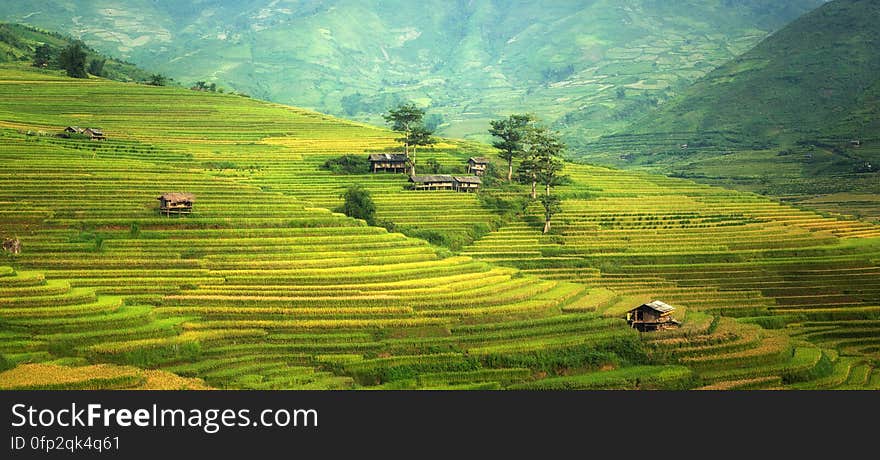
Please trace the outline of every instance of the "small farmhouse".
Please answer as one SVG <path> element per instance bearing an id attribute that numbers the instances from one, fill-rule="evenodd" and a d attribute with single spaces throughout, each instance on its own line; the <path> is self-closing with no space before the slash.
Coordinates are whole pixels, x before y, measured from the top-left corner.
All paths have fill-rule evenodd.
<path id="1" fill-rule="evenodd" d="M 467 173 L 479 176 L 485 175 L 489 164 L 489 159 L 484 157 L 471 157 L 468 161 L 467 169 Z"/>
<path id="2" fill-rule="evenodd" d="M 850 141 L 850 145 L 854 147 L 860 147 L 862 144 L 861 140 L 857 139 L 854 139 Z"/>
<path id="3" fill-rule="evenodd" d="M 67 126 L 59 137 L 70 137 L 70 135 L 79 135 L 87 137 L 93 140 L 102 140 L 107 139 L 102 130 L 95 128 L 83 128 L 76 126 Z"/>
<path id="4" fill-rule="evenodd" d="M 193 205 L 195 198 L 193 194 L 187 193 L 164 193 L 157 198 L 160 202 L 159 211 L 167 216 L 174 214 L 179 215 L 192 213 Z"/>
<path id="5" fill-rule="evenodd" d="M 474 192 L 478 191 L 482 183 L 481 178 L 477 176 L 453 176 L 454 184 L 454 190 L 462 192 Z"/>
<path id="6" fill-rule="evenodd" d="M 93 140 L 102 140 L 106 139 L 106 138 L 102 130 L 97 129 L 93 128 L 87 128 L 83 130 L 83 134 L 87 136 Z"/>
<path id="7" fill-rule="evenodd" d="M 369 160 L 371 167 L 371 171 L 374 173 L 381 172 L 404 173 L 407 169 L 408 157 L 404 154 L 390 153 L 369 154 Z"/>
<path id="8" fill-rule="evenodd" d="M 627 321 L 630 326 L 642 332 L 662 330 L 680 326 L 680 322 L 676 320 L 671 316 L 675 308 L 661 301 L 655 300 L 630 310 L 627 314 Z"/>
<path id="9" fill-rule="evenodd" d="M 481 179 L 476 176 L 429 175 L 415 175 L 410 177 L 408 181 L 412 184 L 411 188 L 415 190 L 453 190 L 463 192 L 473 192 L 478 191 L 482 183 Z"/>
<path id="10" fill-rule="evenodd" d="M 412 185 L 412 189 L 417 190 L 455 190 L 455 179 L 450 175 L 414 175 L 409 177 L 409 181 Z"/>

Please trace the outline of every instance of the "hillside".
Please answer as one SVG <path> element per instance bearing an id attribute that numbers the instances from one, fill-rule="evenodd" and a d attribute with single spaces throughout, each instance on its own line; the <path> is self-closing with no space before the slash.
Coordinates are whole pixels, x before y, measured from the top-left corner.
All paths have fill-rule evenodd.
<path id="1" fill-rule="evenodd" d="M 764 36 L 823 2 L 819 0 L 684 0 L 670 1 L 638 0 L 526 1 L 522 0 L 462 1 L 351 1 L 206 0 L 195 2 L 128 0 L 101 1 L 1 0 L 0 19 L 33 24 L 74 35 L 101 50 L 171 76 L 187 85 L 203 80 L 260 98 L 381 125 L 380 114 L 399 100 L 412 100 L 429 107 L 444 136 L 484 139 L 487 120 L 519 111 L 533 111 L 565 132 L 571 144 L 621 129 L 630 121 L 664 101 L 710 70 L 756 45 Z"/>
<path id="2" fill-rule="evenodd" d="M 56 60 L 59 51 L 73 44 L 75 40 L 60 34 L 48 32 L 19 24 L 0 23 L 0 63 L 33 63 L 37 48 L 42 45 L 46 45 L 50 47 L 52 57 L 47 64 L 49 68 L 58 68 Z M 84 50 L 87 56 L 87 63 L 95 60 L 104 61 L 100 76 L 106 78 L 119 81 L 143 81 L 148 78 L 149 73 L 132 64 L 103 55 L 91 48 L 84 45 Z"/>
<path id="3" fill-rule="evenodd" d="M 880 70 L 880 3 L 864 0 L 836 0 L 806 15 L 768 38 L 750 51 L 715 70 L 651 115 L 618 134 L 605 137 L 591 145 L 585 157 L 592 161 L 621 166 L 638 167 L 778 195 L 804 195 L 842 192 L 879 193 L 880 140 L 878 133 Z M 861 140 L 861 146 L 851 146 L 851 140 Z"/>
<path id="4" fill-rule="evenodd" d="M 0 237 L 19 236 L 22 254 L 5 254 L 0 279 L 0 354 L 11 364 L 36 363 L 0 374 L 4 388 L 51 387 L 42 374 L 52 375 L 76 388 L 180 387 L 257 388 L 877 388 L 880 227 L 862 222 L 826 217 L 753 195 L 649 174 L 570 164 L 571 184 L 559 187 L 564 206 L 553 235 L 541 235 L 536 209 L 516 218 L 498 215 L 485 198 L 525 192 L 515 187 L 476 194 L 407 191 L 405 175 L 334 174 L 318 166 L 339 154 L 385 150 L 395 134 L 304 110 L 234 96 L 112 82 L 101 79 L 76 80 L 9 64 L 0 68 L 0 161 Z M 344 187 L 359 182 L 373 192 L 381 218 L 412 233 L 477 236 L 459 252 L 334 213 Z M 682 329 L 640 336 L 621 319 L 627 309 L 653 297 L 674 302 Z M 158 216 L 155 196 L 168 190 L 195 193 L 195 213 L 181 218 Z M 447 141 L 422 155 L 453 168 L 484 147 Z M 103 127 L 106 142 L 25 134 L 56 131 L 69 124 Z"/>

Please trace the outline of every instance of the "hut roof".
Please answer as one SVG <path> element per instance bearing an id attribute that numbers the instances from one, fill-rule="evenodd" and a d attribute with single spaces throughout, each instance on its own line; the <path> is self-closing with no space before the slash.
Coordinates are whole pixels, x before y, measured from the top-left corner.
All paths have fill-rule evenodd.
<path id="1" fill-rule="evenodd" d="M 162 200 L 173 202 L 179 202 L 188 201 L 192 202 L 195 201 L 195 196 L 190 193 L 173 192 L 169 193 L 164 193 L 160 195 L 157 199 Z"/>
<path id="2" fill-rule="evenodd" d="M 472 162 L 476 164 L 487 164 L 491 161 L 488 158 L 484 157 L 471 157 L 468 162 Z"/>
<path id="3" fill-rule="evenodd" d="M 643 307 L 647 307 L 660 313 L 667 313 L 675 310 L 675 308 L 661 301 L 655 300 L 654 301 L 644 304 L 638 307 L 631 310 L 632 311 L 638 310 Z"/>
<path id="4" fill-rule="evenodd" d="M 77 126 L 67 126 L 64 131 L 67 132 L 80 133 L 84 130 L 83 129 Z"/>
<path id="5" fill-rule="evenodd" d="M 393 153 L 380 153 L 376 154 L 369 154 L 369 161 L 374 162 L 383 161 L 402 162 L 406 162 L 407 158 L 405 154 Z"/>
<path id="6" fill-rule="evenodd" d="M 481 184 L 482 182 L 480 177 L 476 176 L 453 176 L 453 177 L 455 181 L 460 183 L 477 184 Z"/>
<path id="7" fill-rule="evenodd" d="M 96 135 L 103 135 L 103 131 L 101 129 L 93 128 L 86 128 L 86 129 L 82 131 L 86 132 L 86 131 Z"/>
<path id="8" fill-rule="evenodd" d="M 416 183 L 423 183 L 446 182 L 453 182 L 454 180 L 452 176 L 448 175 L 416 175 L 410 176 L 409 181 Z"/>

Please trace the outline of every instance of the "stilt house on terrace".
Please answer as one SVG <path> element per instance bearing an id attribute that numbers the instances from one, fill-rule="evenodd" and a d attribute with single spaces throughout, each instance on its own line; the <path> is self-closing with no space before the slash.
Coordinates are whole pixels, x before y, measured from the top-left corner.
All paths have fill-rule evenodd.
<path id="1" fill-rule="evenodd" d="M 187 214 L 191 214 L 193 209 L 193 203 L 195 199 L 194 195 L 189 193 L 164 193 L 157 198 L 160 202 L 159 211 L 167 216 L 174 214 L 178 215 Z"/>
<path id="2" fill-rule="evenodd" d="M 371 167 L 371 172 L 375 173 L 380 172 L 405 173 L 407 169 L 408 157 L 404 154 L 390 153 L 369 154 L 369 160 Z"/>
<path id="3" fill-rule="evenodd" d="M 642 305 L 631 310 L 627 314 L 627 321 L 630 326 L 642 332 L 662 330 L 673 328 L 680 326 L 680 322 L 676 320 L 671 316 L 675 308 L 663 302 L 656 300 Z"/>
<path id="4" fill-rule="evenodd" d="M 454 184 L 454 188 L 456 191 L 467 192 L 474 192 L 478 191 L 482 183 L 481 177 L 475 176 L 453 176 Z"/>
<path id="5" fill-rule="evenodd" d="M 482 157 L 472 157 L 468 160 L 467 169 L 467 173 L 479 176 L 485 175 L 487 169 L 490 162 L 488 158 Z"/>
<path id="6" fill-rule="evenodd" d="M 429 175 L 414 175 L 409 177 L 409 181 L 412 185 L 412 189 L 417 190 L 451 190 L 463 192 L 473 192 L 479 190 L 481 183 L 481 179 L 476 176 Z"/>

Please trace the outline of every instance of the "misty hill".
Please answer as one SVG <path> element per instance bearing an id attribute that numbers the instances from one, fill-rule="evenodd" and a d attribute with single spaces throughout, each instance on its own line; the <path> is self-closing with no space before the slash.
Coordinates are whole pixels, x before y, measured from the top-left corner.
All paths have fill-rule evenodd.
<path id="1" fill-rule="evenodd" d="M 822 0 L 690 0 L 478 1 L 353 1 L 205 0 L 192 2 L 131 0 L 85 1 L 36 0 L 27 2 L 0 0 L 2 19 L 29 23 L 73 34 L 100 49 L 176 78 L 185 84 L 203 80 L 264 99 L 306 107 L 341 116 L 381 124 L 379 114 L 398 101 L 408 99 L 430 107 L 443 135 L 462 137 L 485 132 L 488 119 L 516 111 L 532 111 L 561 128 L 572 140 L 584 136 L 592 138 L 620 129 L 717 66 L 752 47 L 772 31 L 821 4 Z"/>
<path id="2" fill-rule="evenodd" d="M 759 191 L 778 194 L 848 190 L 874 190 L 878 187 L 877 168 L 880 158 L 880 47 L 880 3 L 868 0 L 836 0 L 806 15 L 768 38 L 752 50 L 711 72 L 675 99 L 618 135 L 607 136 L 592 145 L 587 156 L 590 160 L 623 166 L 641 167 L 698 178 L 753 185 Z"/>

